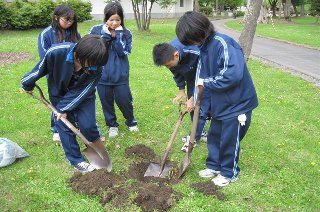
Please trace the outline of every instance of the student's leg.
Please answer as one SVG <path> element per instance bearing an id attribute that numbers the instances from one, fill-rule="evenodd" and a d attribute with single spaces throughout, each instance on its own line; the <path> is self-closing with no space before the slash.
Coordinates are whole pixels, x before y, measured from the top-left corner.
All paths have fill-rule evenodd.
<path id="1" fill-rule="evenodd" d="M 215 119 L 211 120 L 211 124 L 208 132 L 207 139 L 208 156 L 206 160 L 206 165 L 208 169 L 211 169 L 216 171 L 220 171 L 221 167 L 220 165 L 221 165 L 219 154 L 220 150 L 221 128 L 222 126 L 220 120 L 213 120 Z"/>
<path id="2" fill-rule="evenodd" d="M 130 89 L 129 84 L 122 84 L 124 85 L 119 85 L 115 86 L 114 93 L 115 91 L 115 100 L 119 108 L 123 115 L 126 120 L 125 124 L 129 127 L 135 126 L 137 125 L 137 121 L 135 120 L 133 110 L 133 106 L 132 102 L 133 100 Z"/>
<path id="3" fill-rule="evenodd" d="M 104 85 L 100 85 L 100 83 L 97 87 L 98 92 L 104 115 L 106 124 L 109 127 L 118 127 L 119 125 L 117 122 L 114 105 L 114 86 Z"/>
<path id="4" fill-rule="evenodd" d="M 239 124 L 238 117 L 227 119 L 222 121 L 221 136 L 220 156 L 221 164 L 221 175 L 228 178 L 232 179 L 237 177 L 240 171 L 240 169 L 238 165 L 240 149 L 240 141 L 245 135 L 250 125 L 251 121 L 251 112 L 246 114 L 247 120 L 244 127 Z"/>
<path id="5" fill-rule="evenodd" d="M 61 121 L 55 121 L 55 124 L 60 136 L 61 142 L 61 144 L 65 153 L 66 157 L 70 163 L 73 166 L 85 160 L 81 154 L 79 144 L 77 143 L 75 134 L 60 120 Z M 68 120 L 73 124 L 75 124 L 75 117 L 73 112 L 71 112 L 67 114 L 67 116 Z"/>

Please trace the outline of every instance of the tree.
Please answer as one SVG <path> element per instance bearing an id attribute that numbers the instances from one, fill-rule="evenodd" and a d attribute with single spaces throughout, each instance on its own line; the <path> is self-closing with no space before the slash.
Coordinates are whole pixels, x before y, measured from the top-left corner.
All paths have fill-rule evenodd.
<path id="1" fill-rule="evenodd" d="M 259 16 L 263 0 L 252 0 L 246 12 L 246 16 L 245 20 L 244 27 L 239 38 L 239 42 L 244 52 L 245 59 L 248 60 L 249 57 L 251 52 L 253 40 L 256 29 L 257 24 L 257 20 Z"/>
<path id="2" fill-rule="evenodd" d="M 278 2 L 278 0 L 268 0 L 269 3 L 272 11 L 272 16 L 275 17 L 276 17 L 276 10 Z"/>
<path id="3" fill-rule="evenodd" d="M 284 16 L 285 20 L 290 21 L 291 21 L 290 10 L 291 4 L 291 0 L 283 0 L 284 4 Z"/>
<path id="4" fill-rule="evenodd" d="M 139 31 L 145 31 L 149 30 L 150 23 L 151 17 L 151 13 L 153 5 L 156 2 L 160 5 L 163 10 L 163 8 L 167 8 L 171 5 L 175 4 L 177 2 L 174 0 L 131 0 L 132 4 L 132 6 L 137 27 Z"/>
<path id="5" fill-rule="evenodd" d="M 316 23 L 320 22 L 319 21 L 320 11 L 320 1 L 318 0 L 310 0 L 311 8 L 310 6 L 311 15 L 316 17 Z"/>

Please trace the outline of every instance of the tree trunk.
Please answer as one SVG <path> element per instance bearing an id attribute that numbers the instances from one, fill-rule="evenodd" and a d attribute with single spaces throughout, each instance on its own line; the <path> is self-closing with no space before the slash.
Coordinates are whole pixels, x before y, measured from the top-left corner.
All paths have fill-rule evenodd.
<path id="1" fill-rule="evenodd" d="M 151 1 L 151 4 L 148 11 L 147 26 L 147 28 L 145 29 L 149 30 L 149 28 L 151 20 L 151 13 L 154 1 Z"/>
<path id="2" fill-rule="evenodd" d="M 141 27 L 140 14 L 138 2 L 135 0 L 131 0 L 132 4 L 132 7 L 134 12 L 134 16 L 138 30 L 140 31 L 142 30 Z"/>
<path id="3" fill-rule="evenodd" d="M 249 60 L 248 59 L 251 53 L 252 46 L 253 40 L 255 33 L 257 24 L 257 20 L 259 16 L 263 0 L 255 0 L 250 2 L 250 5 L 247 10 L 247 13 L 244 27 L 239 38 L 239 42 L 241 47 L 242 47 L 244 54 L 245 60 Z"/>
<path id="4" fill-rule="evenodd" d="M 285 20 L 290 21 L 291 21 L 290 11 L 291 1 L 292 0 L 287 0 L 285 1 L 284 10 L 284 16 Z"/>
<path id="5" fill-rule="evenodd" d="M 193 4 L 194 8 L 193 6 L 193 11 L 198 12 L 200 11 L 199 0 L 194 0 Z"/>
<path id="6" fill-rule="evenodd" d="M 216 2 L 215 9 L 218 15 L 222 14 L 219 12 L 219 0 L 216 0 Z"/>
<path id="7" fill-rule="evenodd" d="M 303 17 L 305 16 L 304 3 L 303 1 L 300 8 L 300 16 Z"/>

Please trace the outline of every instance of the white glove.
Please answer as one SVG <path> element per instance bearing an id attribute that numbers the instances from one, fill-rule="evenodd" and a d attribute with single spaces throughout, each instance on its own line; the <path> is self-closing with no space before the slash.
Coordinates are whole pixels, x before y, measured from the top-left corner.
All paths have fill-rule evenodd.
<path id="1" fill-rule="evenodd" d="M 116 31 L 119 30 L 123 30 L 123 27 L 121 25 L 119 26 L 115 29 Z"/>
<path id="2" fill-rule="evenodd" d="M 200 78 L 198 78 L 197 85 L 200 86 L 204 86 L 204 79 Z"/>
<path id="3" fill-rule="evenodd" d="M 245 114 L 242 114 L 238 116 L 238 120 L 241 126 L 245 126 L 246 116 Z"/>

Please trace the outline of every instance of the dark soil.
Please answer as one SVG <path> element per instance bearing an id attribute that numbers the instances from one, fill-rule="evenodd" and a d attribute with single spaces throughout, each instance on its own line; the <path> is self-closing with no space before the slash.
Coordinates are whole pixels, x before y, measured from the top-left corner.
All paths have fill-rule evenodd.
<path id="1" fill-rule="evenodd" d="M 135 146 L 130 147 L 125 151 L 128 156 L 141 159 L 142 161 L 132 163 L 128 169 L 127 173 L 123 173 L 119 175 L 109 173 L 105 170 L 96 170 L 88 174 L 75 173 L 69 180 L 69 186 L 75 191 L 91 196 L 99 196 L 101 205 L 111 203 L 119 208 L 124 208 L 133 204 L 137 205 L 143 212 L 156 211 L 168 211 L 172 206 L 178 202 L 182 195 L 172 189 L 171 185 L 180 182 L 180 180 L 177 176 L 178 170 L 177 165 L 169 161 L 165 164 L 172 166 L 172 170 L 167 178 L 149 177 L 144 177 L 144 174 L 155 155 L 154 151 L 148 147 L 140 144 Z M 222 200 L 224 197 L 223 193 L 219 192 L 215 186 L 211 183 L 205 184 L 196 183 L 191 186 L 200 192 L 202 192 L 207 195 L 213 195 Z"/>
<path id="2" fill-rule="evenodd" d="M 0 66 L 3 66 L 9 64 L 13 64 L 24 60 L 28 60 L 28 59 L 32 58 L 32 55 L 27 53 L 0 53 Z"/>

